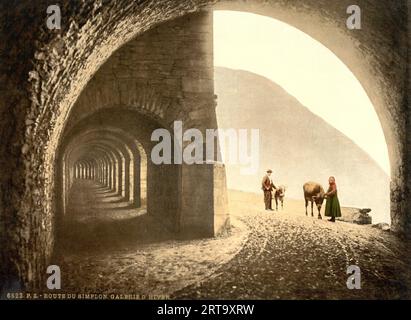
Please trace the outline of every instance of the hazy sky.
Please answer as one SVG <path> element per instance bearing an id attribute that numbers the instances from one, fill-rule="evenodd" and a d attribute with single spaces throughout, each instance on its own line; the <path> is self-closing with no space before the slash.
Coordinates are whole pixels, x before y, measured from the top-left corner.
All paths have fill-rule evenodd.
<path id="1" fill-rule="evenodd" d="M 218 66 L 249 71 L 264 76 L 282 87 L 312 111 L 351 139 L 374 159 L 389 176 L 390 168 L 387 148 L 381 125 L 374 108 L 366 93 L 359 82 L 345 64 L 341 61 L 327 48 L 319 42 L 296 28 L 277 20 L 263 16 L 249 13 L 230 11 L 214 11 L 214 65 Z"/>

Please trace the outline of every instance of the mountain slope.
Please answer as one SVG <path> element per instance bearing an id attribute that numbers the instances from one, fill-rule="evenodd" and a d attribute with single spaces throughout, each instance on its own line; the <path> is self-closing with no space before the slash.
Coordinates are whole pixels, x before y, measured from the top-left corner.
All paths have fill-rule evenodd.
<path id="1" fill-rule="evenodd" d="M 368 207 L 372 209 L 373 222 L 389 221 L 389 177 L 372 158 L 347 137 L 301 104 L 283 89 L 268 79 L 248 72 L 217 67 L 215 71 L 215 88 L 218 98 L 217 117 L 220 128 L 233 128 L 260 129 L 259 174 L 250 176 L 240 174 L 240 166 L 227 164 L 227 179 L 229 188 L 260 193 L 261 178 L 267 168 L 273 169 L 273 176 L 275 184 L 283 184 L 288 187 L 287 196 L 298 199 L 302 199 L 302 185 L 307 181 L 318 181 L 327 189 L 329 175 L 335 176 L 338 185 L 340 202 L 347 206 Z M 353 121 L 363 121 L 363 119 L 353 119 Z"/>

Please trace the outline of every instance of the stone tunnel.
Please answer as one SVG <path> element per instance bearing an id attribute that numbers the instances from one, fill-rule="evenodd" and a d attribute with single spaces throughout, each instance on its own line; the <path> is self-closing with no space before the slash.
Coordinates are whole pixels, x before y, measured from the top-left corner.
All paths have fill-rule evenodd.
<path id="1" fill-rule="evenodd" d="M 146 207 L 147 211 L 180 237 L 214 236 L 229 226 L 224 166 L 218 163 L 199 165 L 154 165 L 149 159 L 154 142 L 150 140 L 153 129 L 162 128 L 172 131 L 174 121 L 181 120 L 186 128 L 217 128 L 215 108 L 219 106 L 213 84 L 213 44 L 212 11 L 219 9 L 247 11 L 279 19 L 302 30 L 328 47 L 345 63 L 359 80 L 369 96 L 379 116 L 388 145 L 391 165 L 391 207 L 392 229 L 400 235 L 411 235 L 411 147 L 409 93 L 409 3 L 405 0 L 390 2 L 359 0 L 357 5 L 366 8 L 362 31 L 353 31 L 346 28 L 346 9 L 352 2 L 344 0 L 332 2 L 324 0 L 284 1 L 219 1 L 213 0 L 163 1 L 61 1 L 62 30 L 49 30 L 45 23 L 48 1 L 1 2 L 1 71 L 0 128 L 2 140 L 0 155 L 1 170 L 0 191 L 1 278 L 22 287 L 32 288 L 41 287 L 66 218 L 70 213 L 68 207 L 71 191 L 79 181 L 89 181 L 114 193 L 133 208 Z"/>

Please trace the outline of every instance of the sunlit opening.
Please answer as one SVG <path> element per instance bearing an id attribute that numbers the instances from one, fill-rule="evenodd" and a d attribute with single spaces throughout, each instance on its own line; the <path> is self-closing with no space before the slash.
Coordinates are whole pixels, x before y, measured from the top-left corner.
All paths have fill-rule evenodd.
<path id="1" fill-rule="evenodd" d="M 383 198 L 373 203 L 375 195 L 367 197 L 363 182 L 366 178 L 359 179 L 354 183 L 356 177 L 350 177 L 351 181 L 345 180 L 345 204 L 362 207 L 373 205 L 373 222 L 389 222 L 389 184 L 390 166 L 387 146 L 381 124 L 374 108 L 367 94 L 355 76 L 341 60 L 330 50 L 319 42 L 303 32 L 283 22 L 267 17 L 255 14 L 233 11 L 214 11 L 214 64 L 216 68 L 221 67 L 249 72 L 264 77 L 282 88 L 303 106 L 341 133 L 367 154 L 376 164 L 387 178 L 378 188 L 383 189 Z M 250 190 L 251 186 L 258 185 L 259 176 L 255 181 L 249 180 L 244 189 Z M 281 179 L 286 180 L 287 176 L 280 168 L 273 168 Z M 240 186 L 239 180 L 230 184 L 230 170 L 228 167 L 228 187 Z M 301 193 L 299 184 L 295 189 L 295 194 Z M 312 172 L 307 172 L 307 179 L 313 176 Z M 324 174 L 328 174 L 330 169 L 325 167 Z M 260 168 L 261 173 L 267 168 Z M 357 196 L 362 193 L 364 197 Z M 258 115 L 258 110 L 253 111 Z M 266 121 L 270 121 L 268 116 Z"/>
<path id="2" fill-rule="evenodd" d="M 297 29 L 283 22 L 263 16 L 249 13 L 229 11 L 214 11 L 214 65 L 218 66 L 249 71 L 264 76 L 282 87 L 305 106 L 350 138 L 376 161 L 386 173 L 390 175 L 390 166 L 387 147 L 382 128 L 372 103 L 359 82 L 353 74 L 341 60 L 326 47 L 319 42 Z"/>

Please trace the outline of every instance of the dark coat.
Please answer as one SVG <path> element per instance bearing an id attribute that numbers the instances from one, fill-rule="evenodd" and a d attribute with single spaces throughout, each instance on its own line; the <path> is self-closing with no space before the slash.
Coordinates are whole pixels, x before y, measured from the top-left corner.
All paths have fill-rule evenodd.
<path id="1" fill-rule="evenodd" d="M 262 190 L 265 191 L 272 191 L 274 187 L 275 188 L 276 188 L 274 184 L 268 175 L 265 175 L 262 180 Z"/>

